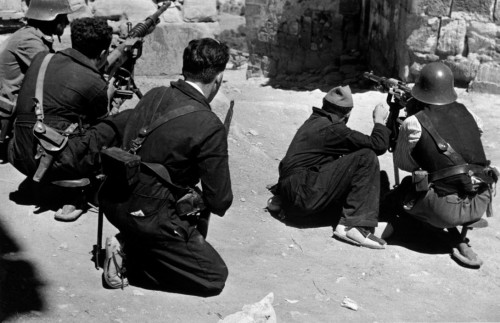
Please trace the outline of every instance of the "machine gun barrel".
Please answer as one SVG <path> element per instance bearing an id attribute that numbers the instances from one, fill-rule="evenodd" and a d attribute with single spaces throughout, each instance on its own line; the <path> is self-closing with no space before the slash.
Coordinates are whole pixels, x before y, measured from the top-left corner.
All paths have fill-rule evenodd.
<path id="1" fill-rule="evenodd" d="M 397 88 L 409 94 L 411 93 L 411 89 L 403 82 L 399 80 L 393 78 L 389 78 L 378 76 L 370 72 L 366 72 L 362 75 L 366 78 L 381 85 L 385 91 L 386 92 L 387 92 L 392 88 Z"/>
<path id="2" fill-rule="evenodd" d="M 170 5 L 172 1 L 165 1 L 158 9 L 155 13 L 145 19 L 144 21 L 137 24 L 130 30 L 125 40 L 110 53 L 107 58 L 108 66 L 105 73 L 111 78 L 114 74 L 128 59 L 135 44 L 152 31 L 156 25 L 160 22 L 159 18 L 163 12 L 165 12 Z"/>

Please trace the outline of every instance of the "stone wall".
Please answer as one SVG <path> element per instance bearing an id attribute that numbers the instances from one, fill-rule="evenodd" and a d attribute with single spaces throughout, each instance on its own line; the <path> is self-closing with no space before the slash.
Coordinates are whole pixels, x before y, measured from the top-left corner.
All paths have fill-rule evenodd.
<path id="1" fill-rule="evenodd" d="M 408 82 L 413 82 L 424 64 L 440 60 L 446 63 L 453 70 L 457 84 L 469 86 L 471 90 L 496 93 L 500 93 L 500 0 L 308 0 L 246 0 L 246 10 L 250 63 L 247 73 L 249 77 L 263 75 L 278 79 L 280 75 L 301 74 L 321 71 L 330 84 L 341 82 L 348 83 L 358 80 L 362 68 L 369 68 L 380 74 L 396 77 Z"/>
<path id="2" fill-rule="evenodd" d="M 368 37 L 371 66 L 382 72 L 391 73 L 406 81 L 413 82 L 424 64 L 435 61 L 442 61 L 452 69 L 457 84 L 468 86 L 470 90 L 481 92 L 500 93 L 500 44 L 500 12 L 500 3 L 494 0 L 409 0 L 396 2 L 388 0 L 365 1 L 365 5 L 371 5 Z"/>
<path id="3" fill-rule="evenodd" d="M 364 69 L 362 56 L 359 51 L 360 45 L 359 35 L 361 11 L 361 1 L 353 0 L 311 0 L 307 1 L 297 0 L 247 0 L 245 6 L 245 16 L 247 20 L 247 39 L 249 44 L 250 60 L 248 71 L 249 77 L 262 75 L 272 77 L 278 77 L 284 74 L 297 74 L 307 72 L 317 76 L 319 72 L 329 82 L 338 82 L 355 78 L 359 71 Z"/>
<path id="4" fill-rule="evenodd" d="M 147 75 L 151 76 L 166 75 L 177 75 L 181 73 L 182 65 L 182 53 L 190 40 L 203 37 L 213 37 L 219 32 L 219 25 L 217 21 L 217 15 L 216 0 L 186 0 L 173 2 L 162 16 L 159 23 L 153 33 L 144 38 L 142 57 L 138 60 L 135 71 L 136 75 Z M 155 12 L 157 7 L 154 0 L 69 0 L 71 4 L 80 3 L 80 10 L 69 16 L 70 20 L 82 17 L 95 16 L 121 20 L 117 21 L 109 21 L 109 25 L 114 25 L 118 32 L 120 26 L 124 27 L 126 22 L 130 22 L 134 25 Z M 16 22 L 15 28 L 19 28 L 22 24 L 24 13 L 27 8 L 22 0 L 0 0 L 0 32 L 13 32 L 12 27 L 2 29 L 2 26 L 7 26 L 7 22 Z M 56 41 L 55 47 L 59 50 L 71 46 L 69 27 L 63 35 L 61 44 Z"/>

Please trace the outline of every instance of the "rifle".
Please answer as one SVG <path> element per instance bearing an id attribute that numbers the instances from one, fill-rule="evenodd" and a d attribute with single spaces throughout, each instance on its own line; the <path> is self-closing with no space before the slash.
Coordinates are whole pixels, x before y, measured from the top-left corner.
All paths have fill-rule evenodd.
<path id="1" fill-rule="evenodd" d="M 197 227 L 197 228 L 201 235 L 205 238 L 206 238 L 208 231 L 208 227 L 210 219 L 210 212 L 206 210 L 202 210 L 200 216 L 198 220 Z M 230 100 L 230 106 L 226 114 L 224 122 L 224 126 L 226 130 L 227 135 L 229 135 L 230 126 L 232 119 L 234 107 L 234 100 Z"/>
<path id="2" fill-rule="evenodd" d="M 167 9 L 173 1 L 165 1 L 154 14 L 148 17 L 143 21 L 131 28 L 131 22 L 127 23 L 129 31 L 126 37 L 107 57 L 107 65 L 104 73 L 108 75 L 108 82 L 114 78 L 113 85 L 117 90 L 113 93 L 113 99 L 116 99 L 114 106 L 119 107 L 124 100 L 132 98 L 134 94 L 140 99 L 143 95 L 136 85 L 133 77 L 135 64 L 137 60 L 142 54 L 142 50 L 143 38 L 152 32 L 160 21 L 159 18 Z"/>
<path id="3" fill-rule="evenodd" d="M 391 131 L 389 145 L 389 153 L 394 151 L 399 133 L 399 127 L 403 119 L 399 117 L 400 110 L 406 107 L 407 103 L 412 99 L 411 90 L 407 85 L 407 84 L 397 79 L 381 77 L 376 75 L 371 72 L 365 72 L 362 76 L 378 84 L 376 87 L 380 92 L 388 93 L 386 100 L 390 108 L 386 125 Z M 397 167 L 394 167 L 395 181 L 397 186 L 399 183 L 399 173 Z"/>

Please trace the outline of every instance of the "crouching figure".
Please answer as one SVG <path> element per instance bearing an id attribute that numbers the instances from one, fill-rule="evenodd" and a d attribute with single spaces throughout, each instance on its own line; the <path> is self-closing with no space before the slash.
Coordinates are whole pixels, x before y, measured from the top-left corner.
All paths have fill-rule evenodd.
<path id="1" fill-rule="evenodd" d="M 228 269 L 218 252 L 205 240 L 210 212 L 223 216 L 233 201 L 228 163 L 227 134 L 224 125 L 211 109 L 210 104 L 222 83 L 224 70 L 229 58 L 228 46 L 213 39 L 205 38 L 190 42 L 183 54 L 183 74 L 186 79 L 172 82 L 169 87 L 154 88 L 143 97 L 129 117 L 124 130 L 124 148 L 135 152 L 141 158 L 140 169 L 135 181 L 128 187 L 106 180 L 100 192 L 100 206 L 109 221 L 120 230 L 119 236 L 107 238 L 104 279 L 111 288 L 125 287 L 128 283 L 143 287 L 179 293 L 203 296 L 217 295 L 223 290 L 228 273 Z M 106 174 L 106 164 L 103 156 L 103 165 Z"/>

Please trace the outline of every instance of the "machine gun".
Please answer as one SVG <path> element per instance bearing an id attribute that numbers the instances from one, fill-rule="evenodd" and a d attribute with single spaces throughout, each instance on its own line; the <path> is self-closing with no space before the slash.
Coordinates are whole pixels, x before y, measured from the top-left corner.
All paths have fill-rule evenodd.
<path id="1" fill-rule="evenodd" d="M 104 73 L 108 75 L 108 81 L 112 81 L 113 85 L 116 89 L 113 96 L 114 103 L 115 107 L 119 107 L 124 100 L 132 98 L 134 94 L 140 99 L 143 95 L 137 87 L 133 78 L 135 64 L 137 60 L 142 54 L 143 37 L 151 33 L 160 21 L 159 18 L 167 9 L 173 1 L 167 1 L 162 4 L 154 14 L 146 18 L 144 21 L 137 24 L 132 28 L 131 23 L 127 23 L 128 27 L 128 34 L 114 50 L 107 56 L 107 66 Z"/>
<path id="2" fill-rule="evenodd" d="M 376 87 L 380 92 L 388 93 L 387 98 L 387 102 L 390 108 L 386 125 L 391 131 L 388 151 L 392 152 L 394 151 L 399 133 L 399 128 L 402 121 L 400 117 L 400 110 L 406 107 L 407 103 L 412 99 L 411 90 L 406 83 L 393 78 L 387 78 L 378 76 L 370 72 L 365 72 L 362 76 L 378 84 Z M 395 181 L 397 186 L 399 183 L 399 173 L 397 167 L 394 167 Z"/>
<path id="3" fill-rule="evenodd" d="M 409 100 L 413 98 L 411 94 L 411 89 L 403 82 L 393 78 L 387 78 L 378 76 L 370 72 L 365 72 L 363 76 L 368 79 L 376 83 L 377 83 L 377 89 L 382 92 L 388 93 L 387 100 L 390 110 L 386 126 L 391 130 L 390 143 L 389 151 L 393 153 L 399 132 L 399 126 L 401 122 L 399 115 L 401 109 L 405 108 Z"/>

